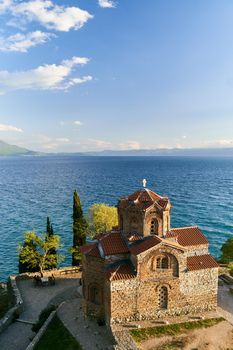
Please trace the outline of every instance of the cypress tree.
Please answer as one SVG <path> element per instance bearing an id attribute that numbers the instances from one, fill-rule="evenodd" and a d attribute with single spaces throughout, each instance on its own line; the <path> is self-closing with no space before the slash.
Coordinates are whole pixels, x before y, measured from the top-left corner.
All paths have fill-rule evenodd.
<path id="1" fill-rule="evenodd" d="M 79 265 L 80 261 L 79 251 L 80 247 L 81 246 L 86 243 L 86 237 L 87 223 L 83 215 L 83 212 L 80 199 L 78 194 L 76 190 L 75 189 L 73 196 L 73 250 L 76 252 L 73 252 L 72 257 L 72 265 L 75 266 Z"/>
<path id="2" fill-rule="evenodd" d="M 48 216 L 47 218 L 46 233 L 49 237 L 51 232 L 51 226 L 50 219 Z"/>
<path id="3" fill-rule="evenodd" d="M 51 218 L 47 217 L 46 233 L 46 237 L 53 237 L 54 235 L 53 227 L 50 221 L 50 219 Z M 57 260 L 55 259 L 53 259 L 53 263 L 51 264 L 52 263 L 47 263 L 46 268 L 48 269 L 55 268 L 57 267 Z M 58 254 L 57 253 L 56 249 L 51 249 L 49 252 L 49 254 L 54 255 Z M 55 260 L 56 262 L 54 262 Z"/>

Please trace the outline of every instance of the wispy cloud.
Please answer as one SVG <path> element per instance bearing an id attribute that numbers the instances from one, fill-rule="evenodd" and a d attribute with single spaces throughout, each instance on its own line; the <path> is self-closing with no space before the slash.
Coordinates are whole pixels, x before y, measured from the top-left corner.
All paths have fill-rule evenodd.
<path id="1" fill-rule="evenodd" d="M 81 121 L 77 120 L 73 122 L 75 123 L 74 124 L 78 126 L 82 126 L 83 124 Z"/>
<path id="2" fill-rule="evenodd" d="M 0 3 L 0 12 L 4 12 L 6 11 L 10 12 L 12 16 L 16 17 L 19 23 L 30 22 L 34 21 L 38 22 L 43 26 L 47 28 L 59 31 L 63 31 L 67 32 L 72 29 L 77 30 L 81 28 L 87 21 L 93 17 L 90 13 L 75 6 L 67 7 L 55 4 L 52 0 L 37 0 L 23 1 L 19 2 L 15 0 L 2 0 Z M 14 25 L 16 24 L 14 21 Z"/>
<path id="3" fill-rule="evenodd" d="M 16 52 L 23 52 L 23 53 L 27 52 L 29 48 L 46 43 L 47 41 L 53 37 L 55 37 L 55 35 L 51 33 L 47 33 L 39 31 L 33 31 L 35 32 L 25 33 L 27 34 L 18 33 L 14 35 L 12 35 L 6 38 L 1 38 L 0 36 L 0 51 L 7 52 L 13 51 Z"/>
<path id="4" fill-rule="evenodd" d="M 93 79 L 91 76 L 84 76 L 81 78 L 74 78 L 71 76 L 73 72 L 74 67 L 78 65 L 84 65 L 88 63 L 90 59 L 83 57 L 76 57 L 76 56 L 71 59 L 62 61 L 60 65 L 52 64 L 43 65 L 31 70 L 15 72 L 4 71 L 0 71 L 0 93 L 3 94 L 6 92 L 13 90 L 68 90 L 72 86 L 84 83 Z"/>
<path id="5" fill-rule="evenodd" d="M 22 129 L 15 126 L 4 124 L 0 124 L 0 132 L 23 132 L 23 130 Z"/>
<path id="6" fill-rule="evenodd" d="M 12 0 L 0 0 L 0 13 L 3 12 L 4 12 L 8 9 L 9 9 L 12 4 Z"/>
<path id="7" fill-rule="evenodd" d="M 120 143 L 117 147 L 123 150 L 138 150 L 142 148 L 143 146 L 137 141 L 127 141 L 123 143 Z"/>
<path id="8" fill-rule="evenodd" d="M 232 146 L 233 144 L 233 139 L 220 139 L 222 140 L 218 140 L 216 143 L 217 145 L 224 146 Z"/>
<path id="9" fill-rule="evenodd" d="M 103 8 L 115 8 L 116 6 L 116 2 L 111 0 L 98 0 L 99 6 Z"/>

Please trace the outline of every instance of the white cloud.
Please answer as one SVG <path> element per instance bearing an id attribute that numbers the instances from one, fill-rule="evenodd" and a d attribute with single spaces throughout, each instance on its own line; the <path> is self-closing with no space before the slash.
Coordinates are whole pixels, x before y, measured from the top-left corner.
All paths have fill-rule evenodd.
<path id="1" fill-rule="evenodd" d="M 74 124 L 78 126 L 82 126 L 83 124 L 81 121 L 77 120 L 73 122 L 75 123 Z"/>
<path id="2" fill-rule="evenodd" d="M 0 132 L 23 132 L 23 130 L 22 129 L 11 125 L 1 124 L 0 125 Z"/>
<path id="3" fill-rule="evenodd" d="M 218 145 L 225 146 L 233 145 L 233 140 L 231 139 L 221 139 L 223 140 L 219 140 L 216 142 Z"/>
<path id="4" fill-rule="evenodd" d="M 88 139 L 88 140 L 81 143 L 82 145 L 83 146 L 89 149 L 111 149 L 112 147 L 112 143 L 107 141 L 96 139 Z"/>
<path id="5" fill-rule="evenodd" d="M 115 1 L 109 0 L 98 0 L 99 6 L 103 8 L 115 8 L 116 6 L 116 5 Z"/>
<path id="6" fill-rule="evenodd" d="M 12 0 L 0 0 L 0 13 L 3 12 L 4 12 L 11 6 L 12 2 Z"/>
<path id="7" fill-rule="evenodd" d="M 52 64 L 43 65 L 31 70 L 15 72 L 4 71 L 0 71 L 0 93 L 2 94 L 8 91 L 13 90 L 26 90 L 30 89 L 47 90 L 68 90 L 68 88 L 77 84 L 85 83 L 93 78 L 90 76 L 85 76 L 81 78 L 72 78 L 71 75 L 75 66 L 79 65 L 83 65 L 87 63 L 90 59 L 83 57 L 74 57 L 71 59 L 62 61 L 60 65 Z"/>
<path id="8" fill-rule="evenodd" d="M 14 1 L 9 1 L 9 9 L 13 16 L 17 17 L 19 21 L 26 21 L 30 22 L 35 21 L 39 22 L 41 25 L 47 28 L 59 31 L 63 31 L 67 32 L 72 29 L 77 30 L 81 28 L 89 19 L 94 18 L 91 14 L 86 11 L 74 6 L 70 7 L 61 6 L 56 4 L 49 0 L 33 0 L 29 1 L 24 1 L 20 2 Z M 2 12 L 6 7 L 6 5 L 3 1 L 2 8 L 3 6 Z"/>
<path id="9" fill-rule="evenodd" d="M 56 138 L 56 141 L 60 143 L 67 143 L 71 141 L 67 138 Z"/>
<path id="10" fill-rule="evenodd" d="M 18 33 L 5 38 L 1 38 L 0 36 L 0 51 L 4 51 L 5 52 L 9 51 L 20 52 L 27 52 L 29 48 L 42 44 L 46 43 L 48 40 L 55 36 L 54 34 L 42 32 L 40 31 L 35 31 L 25 34 Z"/>
<path id="11" fill-rule="evenodd" d="M 128 141 L 124 143 L 120 143 L 119 145 L 120 149 L 125 150 L 138 150 L 142 148 L 142 146 L 139 142 L 135 141 Z"/>

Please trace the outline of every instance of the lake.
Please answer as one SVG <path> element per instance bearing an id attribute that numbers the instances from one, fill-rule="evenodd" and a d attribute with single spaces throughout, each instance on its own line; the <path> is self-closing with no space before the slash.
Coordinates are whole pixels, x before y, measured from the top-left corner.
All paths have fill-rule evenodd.
<path id="1" fill-rule="evenodd" d="M 0 245 L 0 280 L 5 280 L 9 274 L 17 273 L 18 267 L 18 256 L 17 247 L 19 242 L 23 240 L 23 232 L 34 229 L 38 232 L 44 232 L 46 227 L 46 217 L 49 216 L 53 224 L 54 231 L 61 236 L 63 247 L 62 252 L 68 256 L 63 264 L 71 264 L 68 249 L 72 244 L 72 208 L 73 192 L 76 188 L 80 195 L 85 213 L 93 203 L 99 203 L 103 202 L 112 205 L 116 205 L 119 197 L 129 194 L 142 187 L 142 179 L 147 178 L 147 187 L 160 194 L 169 197 L 173 205 L 171 222 L 173 227 L 198 225 L 209 240 L 211 253 L 218 257 L 223 242 L 229 237 L 233 236 L 233 158 L 160 157 L 94 157 L 52 156 L 50 157 L 0 157 L 0 196 L 1 200 Z"/>

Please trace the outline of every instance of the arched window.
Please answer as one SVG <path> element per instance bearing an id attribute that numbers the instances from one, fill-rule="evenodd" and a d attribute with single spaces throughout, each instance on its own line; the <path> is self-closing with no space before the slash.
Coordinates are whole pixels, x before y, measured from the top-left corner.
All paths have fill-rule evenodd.
<path id="1" fill-rule="evenodd" d="M 150 234 L 153 235 L 158 235 L 158 223 L 157 219 L 152 219 L 150 225 Z"/>
<path id="2" fill-rule="evenodd" d="M 95 284 L 96 285 L 91 285 L 89 288 L 89 300 L 93 303 L 98 305 L 101 304 L 101 290 L 99 286 Z"/>
<path id="3" fill-rule="evenodd" d="M 156 268 L 159 269 L 168 269 L 169 267 L 169 261 L 167 256 L 162 256 L 161 258 L 161 256 L 157 258 L 156 261 Z"/>
<path id="4" fill-rule="evenodd" d="M 158 304 L 160 309 L 167 309 L 168 305 L 168 288 L 165 286 L 161 286 L 158 291 Z"/>
<path id="5" fill-rule="evenodd" d="M 163 257 L 161 260 L 161 268 L 164 269 L 168 269 L 168 258 L 167 257 Z"/>

